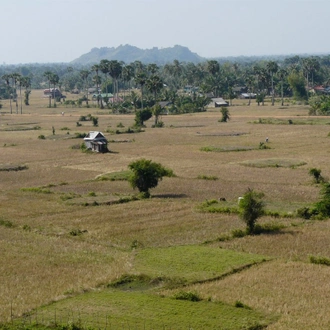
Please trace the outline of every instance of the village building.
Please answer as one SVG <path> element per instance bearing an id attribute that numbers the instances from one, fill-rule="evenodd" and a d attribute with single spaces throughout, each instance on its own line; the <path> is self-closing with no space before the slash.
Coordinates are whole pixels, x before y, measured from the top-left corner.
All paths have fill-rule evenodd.
<path id="1" fill-rule="evenodd" d="M 218 97 L 220 98 L 212 98 L 211 101 L 211 103 L 207 106 L 211 108 L 222 107 L 226 107 L 230 104 L 222 98 Z"/>
<path id="2" fill-rule="evenodd" d="M 104 153 L 109 151 L 108 148 L 108 142 L 102 132 L 96 131 L 90 131 L 86 136 L 84 139 L 85 144 L 87 148 L 88 149 L 92 150 L 92 151 Z"/>

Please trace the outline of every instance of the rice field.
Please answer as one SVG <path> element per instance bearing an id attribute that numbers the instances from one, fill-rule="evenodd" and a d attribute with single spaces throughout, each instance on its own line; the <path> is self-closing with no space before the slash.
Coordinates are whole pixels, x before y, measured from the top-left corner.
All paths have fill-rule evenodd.
<path id="1" fill-rule="evenodd" d="M 23 107 L 23 114 L 10 113 L 9 102 L 3 100 L 0 118 L 0 290 L 0 323 L 11 322 L 48 306 L 43 315 L 51 314 L 64 303 L 70 311 L 82 299 L 81 309 L 87 308 L 88 296 L 98 292 L 103 296 L 98 303 L 97 295 L 92 297 L 93 309 L 86 319 L 93 326 L 93 315 L 100 315 L 109 284 L 128 274 L 145 274 L 152 279 L 161 276 L 184 286 L 170 287 L 163 285 L 146 289 L 137 288 L 134 296 L 139 301 L 150 301 L 150 308 L 139 316 L 139 328 L 143 329 L 143 324 L 160 325 L 166 323 L 152 308 L 164 296 L 164 309 L 178 309 L 176 329 L 189 327 L 188 315 L 197 305 L 177 308 L 171 297 L 180 290 L 195 292 L 202 299 L 201 310 L 209 303 L 216 314 L 216 303 L 232 307 L 238 301 L 250 308 L 242 314 L 240 308 L 233 308 L 230 315 L 240 321 L 217 328 L 240 329 L 257 323 L 272 329 L 330 329 L 329 284 L 330 267 L 309 263 L 310 255 L 330 258 L 329 242 L 330 232 L 329 221 L 263 217 L 261 223 L 277 223 L 284 226 L 280 232 L 222 240 L 218 239 L 245 227 L 238 215 L 202 212 L 198 206 L 207 200 L 225 199 L 224 205 L 236 205 L 238 198 L 249 188 L 263 192 L 267 209 L 294 213 L 295 209 L 318 202 L 320 188 L 308 174 L 309 168 L 319 168 L 326 179 L 330 176 L 329 145 L 330 119 L 323 117 L 308 117 L 308 106 L 288 104 L 285 108 L 265 102 L 265 106 L 247 105 L 241 100 L 234 100 L 230 110 L 231 120 L 227 123 L 220 123 L 221 112 L 214 108 L 202 113 L 162 116 L 165 128 L 151 128 L 151 119 L 142 133 L 113 134 L 117 130 L 125 130 L 134 124 L 134 114 L 119 115 L 95 107 L 67 108 L 59 104 L 56 108 L 47 108 L 48 102 L 39 91 L 32 91 L 30 107 Z M 122 203 L 117 202 L 138 193 L 122 178 L 130 162 L 140 158 L 151 159 L 173 170 L 175 177 L 165 178 L 151 192 L 152 198 Z M 93 130 L 101 130 L 109 141 L 110 152 L 105 154 L 85 153 L 80 150 L 82 139 L 75 136 Z M 135 316 L 134 303 L 125 294 L 125 290 L 115 289 L 115 297 L 127 301 L 131 314 Z M 80 121 L 80 117 L 90 114 L 97 117 L 99 126 L 94 128 L 91 121 Z M 194 322 L 199 329 L 204 321 L 199 317 Z M 268 136 L 267 149 L 258 149 Z M 114 176 L 113 180 L 99 180 L 100 176 Z M 249 265 L 237 271 L 230 271 L 241 264 Z M 227 260 L 219 251 L 230 251 Z M 116 316 L 116 321 L 125 319 L 125 314 Z M 175 313 L 169 316 L 175 320 Z"/>

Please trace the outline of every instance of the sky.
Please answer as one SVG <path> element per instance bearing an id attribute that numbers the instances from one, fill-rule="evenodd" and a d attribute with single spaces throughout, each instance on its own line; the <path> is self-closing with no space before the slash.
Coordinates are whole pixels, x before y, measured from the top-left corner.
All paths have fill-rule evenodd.
<path id="1" fill-rule="evenodd" d="M 0 64 L 55 63 L 67 63 L 87 53 L 94 47 L 115 47 L 128 44 L 143 49 L 172 47 L 176 45 L 188 47 L 194 53 L 207 58 L 235 56 L 284 55 L 319 54 L 330 54 L 330 45 L 328 38 L 330 7 L 330 0 L 148 0 L 0 0 L 1 15 L 0 22 Z"/>

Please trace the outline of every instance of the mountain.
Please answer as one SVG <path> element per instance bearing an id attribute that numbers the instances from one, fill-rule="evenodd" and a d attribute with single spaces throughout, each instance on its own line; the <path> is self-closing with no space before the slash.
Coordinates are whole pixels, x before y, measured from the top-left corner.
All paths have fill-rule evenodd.
<path id="1" fill-rule="evenodd" d="M 90 65 L 92 64 L 99 63 L 102 59 L 122 61 L 126 63 L 131 63 L 135 61 L 140 61 L 145 64 L 152 63 L 160 65 L 172 62 L 177 59 L 180 62 L 187 62 L 198 63 L 206 60 L 193 52 L 192 52 L 186 47 L 176 45 L 173 47 L 158 49 L 160 48 L 155 47 L 151 49 L 141 49 L 137 47 L 129 45 L 121 45 L 116 48 L 115 47 L 107 48 L 109 47 L 94 48 L 89 52 L 72 61 L 72 64 Z"/>

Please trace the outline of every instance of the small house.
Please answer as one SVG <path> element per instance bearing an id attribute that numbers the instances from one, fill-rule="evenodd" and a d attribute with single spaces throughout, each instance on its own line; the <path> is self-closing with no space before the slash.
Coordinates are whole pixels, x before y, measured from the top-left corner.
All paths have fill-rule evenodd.
<path id="1" fill-rule="evenodd" d="M 209 103 L 209 107 L 227 107 L 229 105 L 227 101 L 226 101 L 222 98 L 212 98 L 212 100 L 210 104 Z"/>
<path id="2" fill-rule="evenodd" d="M 109 151 L 107 146 L 108 142 L 102 132 L 96 131 L 90 131 L 86 136 L 84 139 L 85 144 L 88 150 L 89 149 L 93 151 L 98 152 L 104 153 Z"/>

